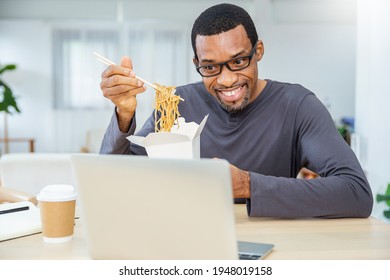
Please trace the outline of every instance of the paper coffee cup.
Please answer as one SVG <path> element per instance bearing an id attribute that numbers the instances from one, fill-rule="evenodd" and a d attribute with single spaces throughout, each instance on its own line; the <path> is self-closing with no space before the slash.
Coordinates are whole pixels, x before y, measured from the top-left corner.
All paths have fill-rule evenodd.
<path id="1" fill-rule="evenodd" d="M 74 227 L 75 208 L 77 193 L 72 185 L 56 184 L 58 185 L 49 185 L 43 188 L 37 196 L 38 199 L 41 217 L 42 231 L 44 242 L 55 243 L 65 242 L 72 239 Z"/>

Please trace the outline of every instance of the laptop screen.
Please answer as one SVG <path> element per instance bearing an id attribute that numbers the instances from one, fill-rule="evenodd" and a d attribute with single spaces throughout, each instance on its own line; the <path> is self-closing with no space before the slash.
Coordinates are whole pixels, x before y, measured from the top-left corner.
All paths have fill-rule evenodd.
<path id="1" fill-rule="evenodd" d="M 98 259 L 237 259 L 238 255 L 229 165 L 227 161 L 214 159 L 187 160 L 165 159 L 155 159 L 139 156 L 78 154 L 71 157 L 72 166 L 80 196 L 81 218 L 85 226 L 91 258 Z"/>

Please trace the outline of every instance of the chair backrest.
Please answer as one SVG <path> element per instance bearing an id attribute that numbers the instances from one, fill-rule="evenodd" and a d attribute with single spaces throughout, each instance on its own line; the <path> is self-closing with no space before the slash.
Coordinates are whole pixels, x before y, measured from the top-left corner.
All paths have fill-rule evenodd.
<path id="1" fill-rule="evenodd" d="M 13 153 L 2 155 L 0 159 L 0 172 L 1 186 L 29 193 L 36 196 L 42 188 L 50 184 L 70 184 L 74 185 L 74 180 L 70 163 L 70 154 L 42 153 Z"/>

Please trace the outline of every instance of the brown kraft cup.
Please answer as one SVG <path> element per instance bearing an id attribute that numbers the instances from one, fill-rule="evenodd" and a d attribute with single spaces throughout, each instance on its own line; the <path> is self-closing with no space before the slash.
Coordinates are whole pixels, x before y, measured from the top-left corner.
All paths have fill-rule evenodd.
<path id="1" fill-rule="evenodd" d="M 44 242 L 56 243 L 65 242 L 72 239 L 74 228 L 74 224 L 76 200 L 77 195 L 72 185 L 49 185 L 42 189 L 38 196 L 39 205 L 41 216 L 42 231 Z"/>

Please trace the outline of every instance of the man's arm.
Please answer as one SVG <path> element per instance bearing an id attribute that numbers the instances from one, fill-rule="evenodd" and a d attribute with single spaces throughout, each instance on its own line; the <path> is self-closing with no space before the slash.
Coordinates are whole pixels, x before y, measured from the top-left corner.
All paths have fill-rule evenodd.
<path id="1" fill-rule="evenodd" d="M 232 179 L 233 195 L 234 198 L 250 198 L 250 176 L 248 171 L 246 171 L 242 170 L 231 164 L 230 167 L 231 175 Z"/>
<path id="2" fill-rule="evenodd" d="M 250 172 L 250 185 L 251 197 L 247 200 L 248 212 L 249 216 L 298 217 L 326 217 L 330 218 L 347 217 L 367 217 L 371 214 L 373 202 L 370 186 L 360 165 L 354 153 L 339 134 L 326 108 L 313 95 L 309 95 L 303 102 L 296 117 L 295 128 L 297 137 L 295 165 L 295 169 L 299 171 L 301 167 L 306 167 L 320 175 L 319 178 L 308 180 L 270 176 Z"/>
<path id="3" fill-rule="evenodd" d="M 119 122 L 117 114 L 115 109 L 112 117 L 108 127 L 103 138 L 99 153 L 102 154 L 130 154 L 130 143 L 126 137 L 134 134 L 136 127 L 136 120 L 134 116 L 129 123 L 129 127 L 127 132 L 122 132 L 119 126 Z"/>
<path id="4" fill-rule="evenodd" d="M 135 78 L 132 62 L 129 57 L 122 57 L 120 65 L 111 65 L 102 73 L 100 86 L 104 97 L 112 101 L 115 106 L 115 111 L 104 137 L 100 151 L 100 153 L 117 154 L 130 154 L 130 149 L 129 144 L 126 137 L 134 133 L 135 129 L 135 113 L 137 105 L 137 101 L 136 96 L 146 90 L 142 82 Z"/>
<path id="5" fill-rule="evenodd" d="M 133 144 L 126 138 L 129 136 L 135 134 L 139 136 L 147 136 L 149 133 L 154 132 L 154 113 L 152 113 L 143 126 L 137 133 L 135 133 L 136 127 L 136 114 L 131 120 L 129 128 L 127 132 L 122 132 L 119 127 L 119 122 L 118 117 L 115 110 L 112 117 L 103 139 L 99 153 L 102 154 L 121 154 L 142 155 L 146 155 L 146 151 L 143 147 Z"/>

